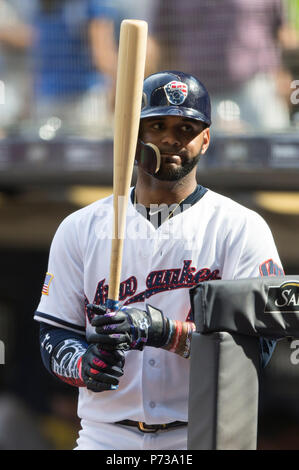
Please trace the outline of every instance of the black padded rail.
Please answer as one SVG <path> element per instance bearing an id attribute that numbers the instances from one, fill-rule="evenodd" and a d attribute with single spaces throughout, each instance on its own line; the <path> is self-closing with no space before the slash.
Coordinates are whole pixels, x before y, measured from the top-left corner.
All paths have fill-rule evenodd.
<path id="1" fill-rule="evenodd" d="M 222 331 L 250 336 L 261 336 L 270 338 L 299 337 L 299 275 L 291 275 L 293 276 L 256 278 L 226 281 L 221 280 L 204 282 L 191 289 L 190 296 L 196 331 L 202 333 L 209 333 Z"/>

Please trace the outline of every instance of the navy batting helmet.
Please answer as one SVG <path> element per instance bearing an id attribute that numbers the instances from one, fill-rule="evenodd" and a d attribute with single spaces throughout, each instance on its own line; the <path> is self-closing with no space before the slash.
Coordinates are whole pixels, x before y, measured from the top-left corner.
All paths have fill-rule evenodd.
<path id="1" fill-rule="evenodd" d="M 182 116 L 204 122 L 209 127 L 211 123 L 211 107 L 209 94 L 204 85 L 194 76 L 177 71 L 165 71 L 153 74 L 147 77 L 144 82 L 141 115 L 141 119 L 149 117 L 172 115 L 177 116 Z"/>

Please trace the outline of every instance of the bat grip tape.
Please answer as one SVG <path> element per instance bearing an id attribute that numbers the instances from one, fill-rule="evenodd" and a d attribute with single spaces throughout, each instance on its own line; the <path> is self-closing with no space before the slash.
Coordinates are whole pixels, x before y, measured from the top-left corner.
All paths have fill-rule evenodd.
<path id="1" fill-rule="evenodd" d="M 119 301 L 111 299 L 107 299 L 107 300 L 105 304 L 107 310 L 112 311 L 117 311 L 119 307 Z"/>

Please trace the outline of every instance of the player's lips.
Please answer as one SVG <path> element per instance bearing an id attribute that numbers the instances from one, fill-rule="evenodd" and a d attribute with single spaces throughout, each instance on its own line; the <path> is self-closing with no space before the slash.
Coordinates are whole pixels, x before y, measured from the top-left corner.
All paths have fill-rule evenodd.
<path id="1" fill-rule="evenodd" d="M 182 156 L 178 154 L 173 154 L 161 153 L 161 157 L 162 157 L 164 163 L 173 163 L 180 164 L 182 160 Z"/>

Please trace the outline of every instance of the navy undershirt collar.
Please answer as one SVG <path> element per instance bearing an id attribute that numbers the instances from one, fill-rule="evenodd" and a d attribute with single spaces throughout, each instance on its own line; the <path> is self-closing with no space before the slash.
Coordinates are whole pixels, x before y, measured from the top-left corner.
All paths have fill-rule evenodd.
<path id="1" fill-rule="evenodd" d="M 208 189 L 204 187 L 199 184 L 198 184 L 194 191 L 176 208 L 169 218 L 171 218 L 179 214 L 185 210 L 192 206 L 196 203 L 206 194 L 207 190 Z M 131 192 L 131 196 L 130 194 L 132 204 L 134 204 L 134 201 L 135 187 L 134 187 Z M 146 208 L 147 214 L 147 218 L 149 221 L 151 217 L 150 214 L 150 208 Z M 162 222 L 160 216 L 158 224 L 160 226 Z"/>

